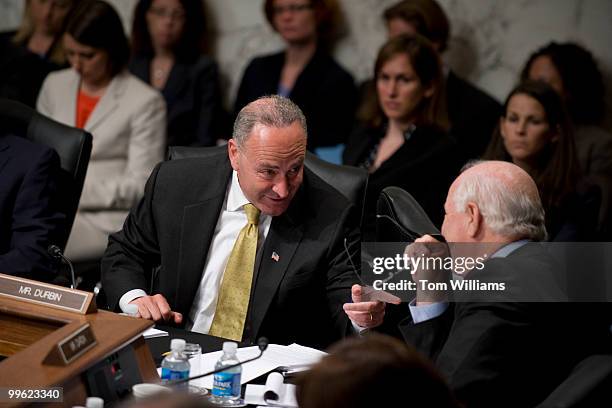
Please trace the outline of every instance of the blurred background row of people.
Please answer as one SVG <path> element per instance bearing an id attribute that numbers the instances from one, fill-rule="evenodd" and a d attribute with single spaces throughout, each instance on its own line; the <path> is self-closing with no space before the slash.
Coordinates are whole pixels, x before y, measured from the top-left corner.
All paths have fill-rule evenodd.
<path id="1" fill-rule="evenodd" d="M 593 240 L 599 238 L 608 220 L 600 209 L 607 203 L 612 172 L 612 136 L 600 125 L 607 116 L 602 75 L 592 54 L 580 44 L 552 42 L 535 51 L 516 78 L 522 83 L 511 92 L 503 106 L 486 93 L 462 78 L 443 61 L 452 32 L 447 14 L 435 0 L 404 0 L 392 5 L 381 15 L 389 36 L 378 52 L 371 79 L 359 84 L 331 55 L 337 32 L 338 2 L 330 0 L 263 0 L 261 9 L 270 25 L 285 45 L 279 52 L 254 58 L 244 71 L 232 109 L 223 108 L 221 69 L 210 55 L 204 6 L 200 0 L 141 0 L 136 3 L 130 36 L 126 35 L 120 17 L 112 5 L 100 0 L 26 0 L 23 21 L 16 32 L 3 34 L 0 73 L 0 95 L 34 106 L 42 113 L 65 124 L 82 128 L 93 134 L 93 150 L 78 213 L 66 253 L 76 261 L 100 259 L 109 233 L 119 230 L 129 208 L 141 198 L 145 181 L 155 164 L 163 159 L 165 146 L 180 145 L 212 146 L 231 136 L 231 118 L 248 102 L 267 94 L 283 94 L 296 102 L 307 116 L 309 135 L 308 148 L 329 160 L 367 169 L 370 174 L 363 231 L 366 241 L 374 236 L 376 199 L 383 188 L 394 184 L 413 194 L 437 225 L 443 218 L 443 201 L 449 184 L 468 160 L 484 157 L 512 161 L 527 170 L 537 182 L 546 208 L 550 239 L 561 240 Z"/>

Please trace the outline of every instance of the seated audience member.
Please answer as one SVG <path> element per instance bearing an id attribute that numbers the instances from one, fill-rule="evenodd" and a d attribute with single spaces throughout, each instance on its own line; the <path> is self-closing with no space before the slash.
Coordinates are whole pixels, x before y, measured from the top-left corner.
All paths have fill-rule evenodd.
<path id="1" fill-rule="evenodd" d="M 24 13 L 21 24 L 17 30 L 0 34 L 0 96 L 19 101 L 33 107 L 40 88 L 44 79 L 49 72 L 65 67 L 66 61 L 61 39 L 65 28 L 65 22 L 76 2 L 72 0 L 25 0 Z"/>
<path id="2" fill-rule="evenodd" d="M 467 81 L 461 78 L 451 69 L 445 68 L 444 85 L 451 135 L 456 138 L 464 161 L 480 157 L 488 144 L 501 112 L 501 105 L 490 96 Z M 385 10 L 383 16 L 386 23 L 389 39 L 398 35 L 419 33 L 429 39 L 438 53 L 442 54 L 447 50 L 450 33 L 450 24 L 447 16 L 441 6 L 434 0 L 403 0 Z"/>
<path id="3" fill-rule="evenodd" d="M 278 344 L 298 343 L 323 348 L 358 328 L 351 327 L 343 311 L 343 303 L 351 301 L 351 286 L 357 279 L 350 265 L 349 252 L 355 257 L 360 245 L 356 209 L 336 190 L 304 167 L 307 138 L 305 117 L 296 105 L 285 97 L 273 96 L 256 100 L 241 110 L 234 125 L 234 134 L 227 147 L 218 147 L 212 157 L 168 161 L 157 166 L 148 181 L 143 200 L 132 210 L 120 232 L 111 235 L 102 265 L 102 280 L 111 308 L 124 310 L 129 303 L 138 305 L 138 314 L 143 318 L 183 325 L 189 330 L 235 340 L 253 341 L 262 336 Z M 360 326 L 366 328 L 381 324 L 385 305 L 378 302 L 359 302 L 359 285 L 353 287 L 355 304 L 347 304 Z"/>
<path id="4" fill-rule="evenodd" d="M 222 135 L 221 122 L 224 117 L 221 101 L 217 65 L 210 57 L 203 55 L 206 30 L 203 6 L 201 1 L 184 0 L 140 0 L 136 6 L 132 31 L 132 59 L 129 65 L 130 72 L 160 91 L 164 97 L 167 107 L 167 145 L 190 145 L 213 146 Z"/>
<path id="5" fill-rule="evenodd" d="M 460 408 L 445 382 L 432 365 L 411 346 L 391 337 L 373 333 L 364 336 L 346 339 L 332 346 L 328 355 L 297 379 L 297 395 L 298 405 L 302 408 L 345 408 L 407 406 L 426 408 Z M 405 392 L 407 386 L 411 392 Z"/>
<path id="6" fill-rule="evenodd" d="M 445 132 L 448 126 L 444 97 L 441 65 L 438 55 L 425 37 L 398 36 L 388 41 L 379 51 L 374 70 L 376 89 L 375 97 L 361 110 L 360 114 L 363 124 L 354 131 L 349 140 L 343 155 L 344 164 L 365 167 L 370 173 L 367 190 L 363 230 L 364 240 L 372 239 L 376 223 L 376 202 L 382 189 L 389 186 L 398 186 L 411 193 L 437 225 L 441 223 L 444 194 L 459 169 L 454 140 Z"/>
<path id="7" fill-rule="evenodd" d="M 525 82 L 511 91 L 504 105 L 504 113 L 484 158 L 491 160 L 504 160 L 513 162 L 527 172 L 536 182 L 545 211 L 546 226 L 549 240 L 556 241 L 594 241 L 600 200 L 600 190 L 582 181 L 580 168 L 576 154 L 572 129 L 561 99 L 551 87 L 541 82 Z"/>
<path id="8" fill-rule="evenodd" d="M 129 47 L 120 18 L 110 4 L 97 0 L 82 1 L 69 22 L 64 39 L 64 46 L 72 68 L 50 74 L 45 81 L 38 99 L 37 108 L 40 112 L 62 123 L 84 129 L 93 134 L 93 146 L 79 207 L 66 249 L 66 255 L 74 261 L 87 261 L 102 258 L 109 234 L 120 229 L 129 209 L 142 197 L 145 182 L 155 164 L 163 159 L 166 122 L 164 101 L 160 94 L 130 74 L 126 69 L 129 53 Z"/>
<path id="9" fill-rule="evenodd" d="M 57 235 L 62 229 L 65 218 L 57 209 L 56 195 L 60 166 L 59 158 L 53 149 L 28 141 L 24 138 L 1 132 L 0 140 L 0 273 L 8 274 L 42 281 L 51 282 L 56 278 L 56 266 L 47 253 L 48 246 L 56 241 Z"/>
<path id="10" fill-rule="evenodd" d="M 612 181 L 612 135 L 601 127 L 605 112 L 605 103 L 604 98 L 605 92 L 603 79 L 593 56 L 589 51 L 574 43 L 561 43 L 551 42 L 530 56 L 521 74 L 523 80 L 529 79 L 542 81 L 547 83 L 560 94 L 565 102 L 575 129 L 575 140 L 578 159 L 581 167 L 586 175 L 603 174 L 607 179 Z"/>
<path id="11" fill-rule="evenodd" d="M 273 29 L 279 33 L 286 45 L 285 50 L 274 54 L 255 58 L 250 62 L 243 75 L 238 91 L 235 103 L 235 113 L 248 103 L 264 95 L 277 94 L 288 97 L 299 106 L 307 118 L 309 134 L 308 147 L 309 151 L 324 146 L 334 146 L 345 142 L 352 128 L 356 104 L 357 92 L 352 76 L 333 59 L 329 52 L 339 12 L 336 0 L 266 0 L 264 7 L 266 17 Z"/>
<path id="12" fill-rule="evenodd" d="M 486 294 L 481 296 L 482 301 L 449 303 L 438 292 L 423 293 L 418 284 L 416 299 L 409 305 L 410 316 L 400 323 L 400 329 L 406 341 L 435 362 L 459 400 L 468 407 L 531 407 L 537 405 L 564 379 L 575 364 L 591 353 L 599 335 L 609 335 L 609 323 L 595 330 L 591 324 L 593 315 L 580 308 L 580 314 L 575 310 L 578 305 L 566 303 L 489 302 Z M 482 269 L 473 269 L 463 277 L 478 282 L 504 282 L 513 293 L 537 293 L 543 302 L 564 298 L 558 283 L 558 266 L 543 246 L 529 241 L 540 241 L 546 237 L 544 214 L 536 184 L 526 172 L 514 164 L 500 161 L 485 161 L 466 169 L 450 187 L 445 205 L 446 216 L 441 230 L 447 242 L 469 244 L 472 258 L 481 257 L 485 249 L 489 256 Z M 417 246 L 437 242 L 429 235 L 416 240 Z M 433 275 L 423 275 L 418 272 L 413 279 L 431 279 Z"/>

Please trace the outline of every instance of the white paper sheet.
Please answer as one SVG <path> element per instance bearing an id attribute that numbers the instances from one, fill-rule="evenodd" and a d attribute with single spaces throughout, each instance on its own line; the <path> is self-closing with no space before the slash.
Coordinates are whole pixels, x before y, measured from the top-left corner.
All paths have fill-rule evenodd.
<path id="1" fill-rule="evenodd" d="M 143 333 L 144 338 L 147 339 L 151 338 L 164 337 L 169 335 L 168 332 L 151 327 L 144 332 Z"/>
<path id="2" fill-rule="evenodd" d="M 286 346 L 270 344 L 260 359 L 244 364 L 241 379 L 242 384 L 246 383 L 281 366 L 299 366 L 304 369 L 320 360 L 326 353 L 318 350 L 296 344 Z M 222 351 L 207 353 L 202 355 L 200 369 L 204 372 L 212 371 L 217 360 L 221 357 Z M 256 345 L 251 347 L 239 348 L 237 352 L 238 360 L 243 361 L 254 357 L 259 354 L 259 349 Z M 192 381 L 194 385 L 211 389 L 213 385 L 213 375 Z"/>

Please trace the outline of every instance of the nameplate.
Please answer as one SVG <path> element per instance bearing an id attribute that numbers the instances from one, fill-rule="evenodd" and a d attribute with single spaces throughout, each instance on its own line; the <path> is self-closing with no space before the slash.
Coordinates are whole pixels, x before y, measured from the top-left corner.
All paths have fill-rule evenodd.
<path id="1" fill-rule="evenodd" d="M 89 324 L 87 323 L 57 343 L 53 349 L 45 359 L 44 362 L 48 364 L 60 364 L 67 365 L 81 356 L 86 352 L 97 344 L 92 330 Z"/>
<path id="2" fill-rule="evenodd" d="M 68 288 L 4 274 L 0 274 L 0 296 L 8 297 L 30 303 L 48 306 L 54 308 L 84 314 L 96 311 L 95 303 L 93 300 L 93 293 Z"/>

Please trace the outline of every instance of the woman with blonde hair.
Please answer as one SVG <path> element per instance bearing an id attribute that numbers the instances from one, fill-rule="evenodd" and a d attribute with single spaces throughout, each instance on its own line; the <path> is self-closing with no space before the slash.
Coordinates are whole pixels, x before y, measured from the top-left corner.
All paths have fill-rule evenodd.
<path id="1" fill-rule="evenodd" d="M 48 73 L 66 67 L 66 62 L 62 41 L 62 36 L 65 30 L 66 23 L 77 2 L 73 0 L 25 0 L 23 20 L 17 30 L 0 34 L 0 96 L 21 101 L 33 107 L 42 82 Z"/>

